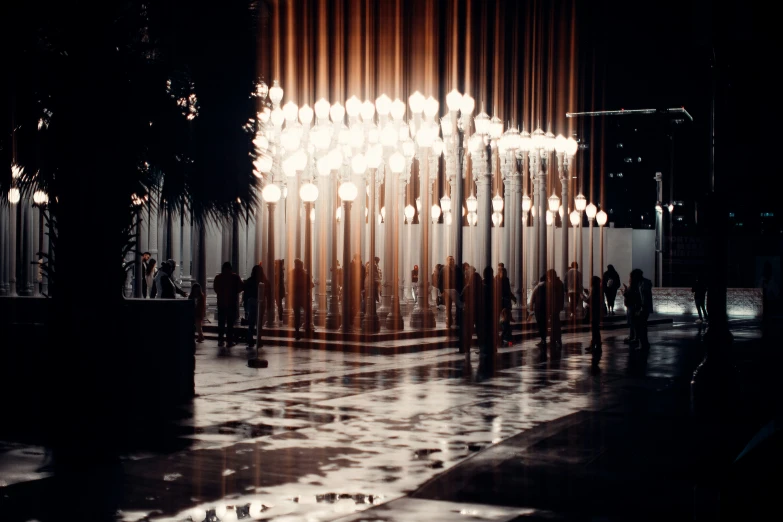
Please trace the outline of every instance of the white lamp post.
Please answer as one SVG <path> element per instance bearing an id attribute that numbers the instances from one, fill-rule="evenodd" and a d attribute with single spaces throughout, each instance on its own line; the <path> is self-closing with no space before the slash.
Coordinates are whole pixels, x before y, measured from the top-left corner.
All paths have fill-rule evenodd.
<path id="1" fill-rule="evenodd" d="M 582 216 L 587 204 L 587 201 L 584 195 L 580 193 L 575 199 L 575 209 L 579 214 L 578 229 L 578 266 L 580 271 L 584 274 L 583 255 L 583 231 L 582 233 L 583 220 Z"/>
<path id="2" fill-rule="evenodd" d="M 305 213 L 305 268 L 307 275 L 306 290 L 307 296 L 305 308 L 305 317 L 304 332 L 311 332 L 313 328 L 312 317 L 312 291 L 310 281 L 312 278 L 312 256 L 311 221 L 310 217 L 313 211 L 313 204 L 316 200 L 319 192 L 317 186 L 309 182 L 302 185 L 299 191 L 300 197 L 304 203 Z"/>
<path id="3" fill-rule="evenodd" d="M 560 207 L 560 198 L 554 193 L 548 198 L 548 204 L 547 225 L 550 225 L 549 221 L 551 218 L 552 236 L 552 243 L 550 248 L 551 254 L 551 260 L 548 267 L 554 269 L 556 264 L 555 253 L 555 244 L 554 246 L 556 223 L 556 216 Z M 565 277 L 562 273 L 561 276 Z"/>
<path id="4" fill-rule="evenodd" d="M 589 234 L 590 238 L 589 243 L 589 277 L 590 279 L 594 276 L 593 249 L 593 223 L 596 216 L 597 211 L 597 207 L 592 202 L 586 206 L 585 210 L 589 223 Z"/>
<path id="5" fill-rule="evenodd" d="M 350 303 L 353 298 L 352 293 L 351 284 L 350 261 L 350 236 L 351 206 L 358 193 L 358 189 L 354 183 L 348 181 L 342 183 L 338 190 L 338 194 L 344 205 L 342 217 L 344 233 L 343 246 L 343 273 L 342 330 L 344 334 L 350 333 L 352 320 Z"/>
<path id="6" fill-rule="evenodd" d="M 596 215 L 596 221 L 599 226 L 599 245 L 600 251 L 599 255 L 600 265 L 600 270 L 599 277 L 603 278 L 604 266 L 604 227 L 607 222 L 608 216 L 606 212 L 601 209 Z"/>
<path id="7" fill-rule="evenodd" d="M 274 235 L 275 231 L 274 216 L 275 208 L 277 203 L 280 199 L 282 194 L 279 186 L 273 182 L 269 182 L 262 190 L 262 198 L 267 204 L 269 216 L 268 221 L 268 245 L 267 247 L 268 261 L 267 267 L 271 273 L 271 280 L 274 281 L 274 262 L 275 240 Z M 267 327 L 274 327 L 275 307 L 273 298 L 273 305 L 267 311 Z M 277 292 L 276 285 L 272 284 L 274 292 Z"/>
<path id="8" fill-rule="evenodd" d="M 361 327 L 364 332 L 376 333 L 380 331 L 380 323 L 377 311 L 375 298 L 376 292 L 375 269 L 376 245 L 376 227 L 377 221 L 374 216 L 376 212 L 375 205 L 376 177 L 377 171 L 382 161 L 382 157 L 380 153 L 370 153 L 367 158 L 367 162 L 370 172 L 370 206 L 369 213 L 372 217 L 369 221 L 369 231 L 370 273 L 368 273 L 370 293 L 366 297 L 366 308 L 364 317 Z M 382 108 L 385 108 L 382 103 Z"/>

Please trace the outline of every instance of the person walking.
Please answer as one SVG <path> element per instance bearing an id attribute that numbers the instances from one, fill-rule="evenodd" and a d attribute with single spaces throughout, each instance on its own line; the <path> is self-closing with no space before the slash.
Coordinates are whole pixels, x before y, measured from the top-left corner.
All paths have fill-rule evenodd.
<path id="1" fill-rule="evenodd" d="M 242 291 L 243 283 L 242 279 L 233 271 L 231 263 L 227 261 L 222 264 L 221 273 L 214 277 L 213 287 L 217 296 L 218 320 L 218 347 L 224 346 L 224 333 L 227 346 L 229 348 L 235 345 L 234 334 L 234 325 L 237 319 L 239 293 Z"/>
<path id="2" fill-rule="evenodd" d="M 560 314 L 564 307 L 564 298 L 565 300 L 564 285 L 554 269 L 549 269 L 546 274 L 547 276 L 546 281 L 548 317 L 552 330 L 551 337 L 552 345 L 558 349 L 562 349 L 562 331 Z"/>
<path id="3" fill-rule="evenodd" d="M 708 321 L 708 318 L 706 308 L 706 303 L 707 285 L 705 284 L 703 276 L 699 275 L 696 279 L 692 288 L 692 293 L 694 293 L 694 299 L 699 318 L 695 322 L 699 324 Z"/>
<path id="4" fill-rule="evenodd" d="M 500 305 L 501 309 L 508 309 L 510 313 L 512 306 L 512 302 L 516 304 L 517 300 L 511 290 L 509 278 L 505 267 L 501 264 L 498 268 L 498 273 L 496 277 L 496 287 L 500 301 Z"/>
<path id="5" fill-rule="evenodd" d="M 414 303 L 416 303 L 418 299 L 418 291 L 419 273 L 419 269 L 418 265 L 414 265 L 414 266 L 411 272 L 411 277 L 412 295 Z"/>
<path id="6" fill-rule="evenodd" d="M 569 307 L 569 313 L 571 318 L 576 316 L 583 291 L 583 277 L 581 273 L 578 269 L 578 263 L 573 261 L 566 275 L 566 279 Z"/>
<path id="7" fill-rule="evenodd" d="M 592 276 L 591 281 L 589 294 L 585 291 L 586 296 L 583 296 L 583 300 L 589 305 L 589 315 L 591 327 L 591 343 L 590 348 L 593 354 L 593 359 L 599 358 L 602 350 L 602 342 L 600 330 L 600 323 L 603 301 L 601 279 L 597 276 Z"/>
<path id="8" fill-rule="evenodd" d="M 546 307 L 546 277 L 542 275 L 538 282 L 532 291 L 529 306 L 529 310 L 534 316 L 540 339 L 538 346 L 546 349 L 547 343 L 547 330 Z"/>
<path id="9" fill-rule="evenodd" d="M 154 298 L 156 294 L 154 283 L 158 270 L 156 266 L 156 260 L 150 257 L 144 265 L 144 271 L 142 281 L 142 293 L 144 298 Z"/>
<path id="10" fill-rule="evenodd" d="M 479 325 L 479 334 L 480 354 L 478 374 L 483 377 L 489 377 L 494 373 L 496 352 L 498 339 L 497 331 L 499 314 L 499 310 L 496 301 L 494 288 L 495 284 L 493 270 L 490 265 L 484 268 L 481 289 L 481 303 Z"/>
<path id="11" fill-rule="evenodd" d="M 297 341 L 302 338 L 299 330 L 301 326 L 301 309 L 304 308 L 305 314 L 305 330 L 309 331 L 311 327 L 310 304 L 307 300 L 308 296 L 308 283 L 312 289 L 312 282 L 304 268 L 303 262 L 299 259 L 294 260 L 294 268 L 291 272 L 292 290 L 293 288 L 292 304 L 294 315 L 294 319 L 295 337 Z"/>
<path id="12" fill-rule="evenodd" d="M 197 342 L 201 344 L 204 340 L 203 329 L 203 322 L 206 316 L 206 297 L 199 283 L 194 283 L 191 288 L 189 299 L 194 301 L 194 320 L 195 332 L 197 336 Z"/>
<path id="13" fill-rule="evenodd" d="M 462 316 L 463 323 L 461 327 L 462 331 L 461 333 L 462 343 L 459 350 L 461 354 L 469 350 L 472 344 L 473 335 L 476 331 L 479 320 L 479 311 L 481 308 L 481 278 L 476 271 L 474 267 L 467 266 L 467 284 L 463 289 L 461 295 L 461 300 L 464 304 L 464 308 Z"/>
<path id="14" fill-rule="evenodd" d="M 614 307 L 617 293 L 620 283 L 620 277 L 613 265 L 609 264 L 606 271 L 603 275 L 603 293 L 606 300 L 608 315 L 615 316 Z"/>
<path id="15" fill-rule="evenodd" d="M 464 287 L 463 272 L 457 268 L 454 256 L 448 256 L 446 265 L 442 267 L 439 279 L 440 290 L 442 294 L 443 303 L 445 307 L 446 315 L 446 324 L 447 328 L 451 327 L 453 323 L 452 317 L 452 303 L 456 304 L 456 321 L 458 328 L 462 323 L 462 310 L 463 304 L 459 296 Z"/>
<path id="16" fill-rule="evenodd" d="M 627 312 L 630 316 L 632 332 L 628 342 L 633 348 L 641 344 L 642 349 L 649 350 L 649 342 L 647 336 L 647 319 L 652 310 L 651 282 L 643 277 L 643 272 L 639 269 L 633 269 L 630 274 L 630 281 L 624 292 L 624 296 Z"/>
<path id="17" fill-rule="evenodd" d="M 247 349 L 251 349 L 254 345 L 254 333 L 257 328 L 260 329 L 262 325 L 258 325 L 259 305 L 262 309 L 261 316 L 262 318 L 266 309 L 266 303 L 272 303 L 271 294 L 272 289 L 269 282 L 264 273 L 262 266 L 259 264 L 252 267 L 250 277 L 243 284 L 242 300 L 247 326 Z M 258 284 L 264 284 L 264 303 L 258 303 Z"/>

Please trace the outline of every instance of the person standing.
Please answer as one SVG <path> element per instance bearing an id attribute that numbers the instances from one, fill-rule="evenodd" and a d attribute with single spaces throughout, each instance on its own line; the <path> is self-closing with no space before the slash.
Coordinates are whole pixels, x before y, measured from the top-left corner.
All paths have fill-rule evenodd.
<path id="1" fill-rule="evenodd" d="M 267 302 L 271 307 L 272 299 L 272 289 L 269 282 L 264 273 L 262 266 L 260 264 L 253 266 L 250 276 L 243 284 L 243 294 L 242 298 L 247 326 L 247 333 L 246 340 L 248 349 L 252 348 L 254 344 L 254 332 L 256 328 L 260 328 L 258 321 L 259 312 L 258 307 L 261 306 L 261 317 L 263 317 L 267 307 Z M 259 283 L 264 285 L 264 302 L 259 304 L 257 296 Z"/>
<path id="2" fill-rule="evenodd" d="M 468 266 L 466 269 L 467 273 L 467 284 L 464 288 L 461 294 L 461 299 L 464 304 L 464 309 L 462 317 L 463 322 L 461 335 L 462 341 L 459 352 L 464 353 L 470 349 L 479 318 L 479 311 L 481 308 L 481 278 L 473 267 Z"/>
<path id="3" fill-rule="evenodd" d="M 464 287 L 462 273 L 457 267 L 453 256 L 448 256 L 446 265 L 441 270 L 441 274 L 439 278 L 439 283 L 443 298 L 446 314 L 446 325 L 448 329 L 453 324 L 452 317 L 452 303 L 456 304 L 457 324 L 458 326 L 462 324 L 462 303 L 459 298 L 460 293 Z"/>
<path id="4" fill-rule="evenodd" d="M 505 268 L 501 263 L 498 268 L 498 274 L 496 277 L 496 287 L 500 301 L 500 306 L 501 310 L 506 309 L 510 312 L 512 307 L 512 302 L 515 303 L 517 302 L 516 298 L 513 294 L 510 287 L 510 281 Z"/>
<path id="5" fill-rule="evenodd" d="M 601 279 L 597 276 L 591 277 L 590 291 L 587 296 L 583 296 L 583 300 L 588 303 L 589 309 L 589 315 L 591 327 L 591 343 L 590 347 L 593 354 L 593 359 L 596 359 L 596 356 L 600 357 L 602 341 L 600 330 L 600 321 L 603 302 L 601 286 Z"/>
<path id="6" fill-rule="evenodd" d="M 583 293 L 583 277 L 581 273 L 578 269 L 578 263 L 573 261 L 566 275 L 566 280 L 568 296 L 570 317 L 575 317 L 578 309 L 578 305 L 581 301 L 581 297 Z"/>
<path id="7" fill-rule="evenodd" d="M 311 329 L 310 304 L 307 300 L 308 296 L 308 283 L 312 289 L 312 282 L 304 268 L 303 262 L 299 259 L 296 259 L 290 277 L 291 277 L 293 294 L 292 299 L 292 305 L 294 314 L 295 340 L 301 339 L 301 335 L 299 331 L 301 324 L 301 309 L 304 308 L 305 314 L 305 330 Z"/>
<path id="8" fill-rule="evenodd" d="M 155 289 L 154 283 L 157 273 L 156 260 L 150 257 L 144 265 L 144 270 L 142 282 L 142 293 L 144 298 L 148 298 L 148 293 L 150 298 L 154 298 L 156 294 L 153 290 Z"/>
<path id="9" fill-rule="evenodd" d="M 706 301 L 707 285 L 705 284 L 703 276 L 699 275 L 696 279 L 692 288 L 692 293 L 694 293 L 694 298 L 699 318 L 695 322 L 700 324 L 708 321 L 708 318 L 706 308 Z"/>
<path id="10" fill-rule="evenodd" d="M 411 272 L 412 295 L 414 303 L 416 303 L 418 298 L 418 291 L 419 273 L 419 269 L 418 265 L 414 265 L 414 266 Z"/>
<path id="11" fill-rule="evenodd" d="M 278 319 L 282 324 L 283 320 L 283 310 L 282 301 L 286 294 L 284 271 L 284 260 L 280 259 L 274 261 L 274 278 L 275 282 L 274 287 L 274 299 L 277 309 L 278 315 Z"/>
<path id="12" fill-rule="evenodd" d="M 151 260 L 151 254 L 148 252 L 143 252 L 141 257 L 142 265 L 142 279 L 141 283 L 142 287 L 142 297 L 147 299 L 148 290 L 150 287 L 151 279 L 148 279 L 147 275 L 150 271 L 150 262 L 154 263 L 154 260 Z M 152 275 L 154 279 L 154 271 Z"/>
<path id="13" fill-rule="evenodd" d="M 496 301 L 494 288 L 495 284 L 493 271 L 491 266 L 486 266 L 483 272 L 482 284 L 481 305 L 479 313 L 479 336 L 480 352 L 479 367 L 478 371 L 479 375 L 486 377 L 491 376 L 494 372 L 496 351 L 498 339 L 497 330 L 498 326 L 499 310 Z"/>
<path id="14" fill-rule="evenodd" d="M 529 310 L 533 313 L 540 338 L 540 342 L 536 345 L 544 349 L 543 353 L 545 354 L 547 344 L 546 293 L 546 277 L 542 275 L 538 282 L 532 291 L 529 306 Z"/>
<path id="15" fill-rule="evenodd" d="M 620 284 L 620 277 L 613 265 L 609 264 L 606 271 L 603 275 L 603 293 L 605 297 L 608 311 L 608 315 L 615 315 L 614 310 L 614 306 L 618 289 Z"/>
<path id="16" fill-rule="evenodd" d="M 192 286 L 191 291 L 189 295 L 189 299 L 194 301 L 194 324 L 197 337 L 197 342 L 200 343 L 204 341 L 203 328 L 203 322 L 206 316 L 206 297 L 199 283 L 194 283 Z"/>
<path id="17" fill-rule="evenodd" d="M 560 313 L 562 312 L 565 297 L 564 286 L 561 280 L 554 269 L 547 270 L 547 299 L 548 315 L 552 330 L 551 339 L 553 345 L 558 349 L 562 348 L 562 333 Z"/>
<path id="18" fill-rule="evenodd" d="M 237 319 L 238 313 L 238 303 L 239 293 L 242 291 L 243 283 L 242 279 L 233 271 L 231 263 L 227 261 L 223 263 L 221 273 L 215 276 L 213 286 L 217 297 L 218 319 L 218 346 L 222 347 L 224 344 L 224 333 L 228 348 L 235 346 L 234 333 L 234 325 Z"/>

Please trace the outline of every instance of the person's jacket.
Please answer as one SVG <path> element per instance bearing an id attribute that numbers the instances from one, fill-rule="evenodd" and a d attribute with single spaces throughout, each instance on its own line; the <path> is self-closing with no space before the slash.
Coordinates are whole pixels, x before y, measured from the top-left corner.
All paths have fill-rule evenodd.
<path id="1" fill-rule="evenodd" d="M 217 296 L 217 304 L 219 307 L 228 306 L 237 306 L 238 295 L 242 291 L 243 283 L 242 279 L 234 272 L 228 273 L 221 273 L 215 276 L 213 286 L 215 292 Z"/>
<path id="2" fill-rule="evenodd" d="M 439 290 L 443 291 L 452 289 L 461 292 L 464 286 L 463 281 L 463 275 L 461 270 L 458 270 L 456 265 L 451 266 L 447 265 L 442 268 L 439 280 Z"/>
<path id="3" fill-rule="evenodd" d="M 564 286 L 562 281 L 558 276 L 552 281 L 547 280 L 547 291 L 552 302 L 549 304 L 551 308 L 551 312 L 558 314 L 564 309 Z"/>
<path id="4" fill-rule="evenodd" d="M 616 294 L 619 288 L 620 284 L 620 279 L 619 274 L 615 271 L 611 271 L 607 270 L 603 275 L 602 285 L 604 294 Z"/>
<path id="5" fill-rule="evenodd" d="M 482 281 L 480 276 L 475 272 L 470 278 L 468 283 L 464 288 L 461 294 L 461 301 L 466 304 L 468 313 L 473 314 L 470 316 L 475 318 L 481 306 L 481 287 Z"/>
<path id="6" fill-rule="evenodd" d="M 600 322 L 601 315 L 603 303 L 603 297 L 600 291 L 597 291 L 597 289 L 593 289 L 593 290 L 590 294 L 586 296 L 583 293 L 582 299 L 589 305 L 589 309 L 590 317 L 591 322 Z"/>
<path id="7" fill-rule="evenodd" d="M 242 297 L 243 305 L 250 299 L 257 299 L 259 281 L 253 278 L 249 278 L 243 282 L 243 295 Z M 273 290 L 270 283 L 265 276 L 260 282 L 264 284 L 264 302 L 266 306 L 271 307 L 274 299 Z"/>
<path id="8" fill-rule="evenodd" d="M 583 291 L 582 275 L 581 272 L 574 268 L 572 268 L 567 271 L 566 278 L 568 292 L 577 293 L 581 294 Z M 561 284 L 562 287 L 562 281 Z"/>
<path id="9" fill-rule="evenodd" d="M 700 280 L 697 280 L 692 288 L 692 291 L 695 295 L 695 299 L 698 301 L 704 301 L 706 297 L 707 289 L 706 285 Z"/>
<path id="10" fill-rule="evenodd" d="M 546 282 L 539 282 L 532 290 L 530 301 L 530 310 L 535 314 L 537 318 L 543 318 L 546 311 Z"/>
<path id="11" fill-rule="evenodd" d="M 306 271 L 302 268 L 297 268 L 291 269 L 291 275 L 290 275 L 293 287 L 293 298 L 292 300 L 294 304 L 304 306 L 307 301 L 307 293 L 308 289 L 307 287 L 309 279 Z M 312 284 L 310 281 L 310 288 L 312 288 Z"/>
<path id="12" fill-rule="evenodd" d="M 515 300 L 510 285 L 510 279 L 506 276 L 495 276 L 496 284 L 497 298 L 500 299 L 501 308 L 509 307 L 512 300 Z"/>
<path id="13" fill-rule="evenodd" d="M 641 314 L 648 316 L 653 312 L 652 283 L 650 279 L 643 278 L 639 286 L 640 298 L 642 306 L 641 309 Z"/>

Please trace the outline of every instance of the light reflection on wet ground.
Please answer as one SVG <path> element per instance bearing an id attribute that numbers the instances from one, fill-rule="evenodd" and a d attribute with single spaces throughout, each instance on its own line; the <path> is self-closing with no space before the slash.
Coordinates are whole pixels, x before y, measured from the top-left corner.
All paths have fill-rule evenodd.
<path id="1" fill-rule="evenodd" d="M 614 381 L 624 378 L 671 377 L 684 339 L 694 339 L 698 331 L 689 324 L 650 329 L 653 349 L 642 365 L 630 364 L 627 347 L 620 342 L 625 331 L 605 332 L 605 353 L 600 372 L 591 370 L 590 355 L 583 352 L 589 341 L 589 333 L 565 334 L 562 356 L 541 362 L 532 341 L 501 350 L 501 367 L 496 377 L 480 382 L 464 371 L 463 358 L 452 349 L 393 356 L 379 356 L 274 348 L 264 351 L 270 368 L 256 371 L 245 366 L 246 351 L 237 345 L 230 355 L 219 356 L 214 342 L 197 345 L 197 394 L 192 417 L 182 424 L 193 444 L 188 451 L 165 455 L 138 455 L 125 460 L 126 486 L 120 519 L 131 521 L 152 515 L 155 520 L 181 521 L 208 509 L 251 504 L 253 518 L 298 521 L 330 520 L 400 497 L 478 451 L 535 426 L 581 410 L 611 405 Z M 486 518 L 475 512 L 472 519 L 495 520 L 502 510 Z"/>

